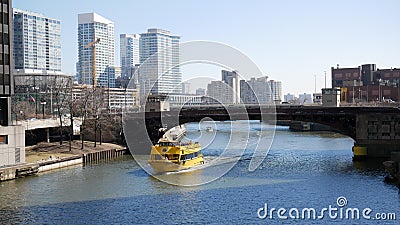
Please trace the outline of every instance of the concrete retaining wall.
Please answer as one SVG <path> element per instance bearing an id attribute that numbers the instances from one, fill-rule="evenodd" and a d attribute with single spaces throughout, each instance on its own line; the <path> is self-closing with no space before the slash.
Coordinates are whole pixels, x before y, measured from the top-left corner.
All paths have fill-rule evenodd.
<path id="1" fill-rule="evenodd" d="M 18 178 L 37 174 L 39 170 L 39 165 L 36 163 L 25 163 L 23 164 L 18 164 L 13 166 L 1 167 L 0 170 L 0 181 L 3 181 L 10 180 Z"/>
<path id="2" fill-rule="evenodd" d="M 39 168 L 39 172 L 43 172 L 61 168 L 70 166 L 74 165 L 78 165 L 83 163 L 82 157 L 78 157 L 80 158 L 73 158 L 63 161 L 65 160 L 58 162 L 54 162 L 53 160 L 53 163 L 45 165 L 41 165 Z"/>
<path id="3" fill-rule="evenodd" d="M 105 160 L 115 158 L 122 156 L 126 153 L 127 149 L 111 149 L 113 150 L 108 150 L 88 153 L 84 154 L 52 160 L 35 163 L 26 163 L 5 167 L 0 167 L 0 181 L 10 180 L 22 177 L 36 174 L 42 172 L 58 169 L 65 167 L 76 165 L 82 165 L 86 163 L 96 162 L 100 160 Z"/>

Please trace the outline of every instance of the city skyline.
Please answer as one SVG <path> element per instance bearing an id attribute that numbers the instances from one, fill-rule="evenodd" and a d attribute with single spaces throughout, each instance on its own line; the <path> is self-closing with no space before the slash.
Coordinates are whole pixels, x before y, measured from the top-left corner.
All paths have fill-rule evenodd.
<path id="1" fill-rule="evenodd" d="M 278 3 L 260 2 L 249 4 L 245 2 L 232 2 L 222 1 L 210 4 L 206 2 L 199 3 L 161 2 L 121 2 L 121 7 L 116 4 L 112 7 L 105 8 L 100 3 L 92 1 L 79 2 L 79 4 L 48 1 L 48 0 L 27 2 L 15 0 L 14 7 L 41 13 L 61 20 L 63 53 L 63 71 L 70 74 L 74 74 L 77 55 L 76 41 L 76 15 L 85 12 L 96 12 L 115 22 L 116 36 L 122 33 L 143 33 L 147 28 L 156 27 L 163 28 L 182 35 L 182 41 L 201 40 L 210 40 L 228 44 L 244 52 L 257 64 L 266 75 L 283 82 L 283 93 L 312 93 L 314 89 L 314 75 L 317 75 L 317 89 L 324 87 L 324 70 L 330 75 L 330 68 L 338 63 L 342 67 L 371 63 L 375 63 L 384 68 L 399 67 L 396 57 L 400 47 L 397 41 L 400 37 L 400 31 L 393 29 L 400 17 L 395 10 L 400 4 L 396 1 L 386 1 L 382 4 L 371 1 L 346 1 L 324 2 L 312 1 L 307 4 L 283 1 Z M 222 9 L 230 11 L 226 15 L 220 13 Z M 134 15 L 130 13 L 132 8 L 136 9 Z M 147 8 L 152 8 L 152 13 L 147 13 Z M 297 87 L 299 83 L 305 84 L 302 88 Z M 116 51 L 116 63 L 120 62 Z M 199 16 L 206 11 L 208 16 Z M 211 76 L 218 78 L 218 73 Z M 171 12 L 166 15 L 165 10 Z"/>

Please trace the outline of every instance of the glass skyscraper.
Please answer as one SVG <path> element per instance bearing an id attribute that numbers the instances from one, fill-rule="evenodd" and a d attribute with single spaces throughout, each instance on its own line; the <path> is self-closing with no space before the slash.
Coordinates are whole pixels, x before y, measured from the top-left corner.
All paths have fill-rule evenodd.
<path id="1" fill-rule="evenodd" d="M 139 41 L 140 35 L 136 34 L 120 34 L 120 57 L 121 73 L 122 77 L 131 79 L 135 65 L 140 64 L 139 55 Z"/>
<path id="2" fill-rule="evenodd" d="M 92 63 L 93 63 L 92 47 L 87 48 L 86 45 L 99 38 L 100 42 L 96 44 L 96 71 L 97 85 L 105 87 L 114 87 L 115 79 L 110 72 L 111 68 L 114 67 L 114 59 L 115 55 L 114 50 L 114 23 L 111 21 L 95 13 L 78 14 L 78 62 L 77 69 L 78 83 L 92 85 L 93 81 Z"/>
<path id="3" fill-rule="evenodd" d="M 14 49 L 15 69 L 30 69 L 54 71 L 61 71 L 61 26 L 59 20 L 50 18 L 38 13 L 26 11 L 18 9 L 13 9 L 14 27 Z"/>
<path id="4" fill-rule="evenodd" d="M 157 94 L 180 93 L 182 92 L 181 84 L 182 76 L 180 69 L 180 49 L 179 44 L 180 40 L 180 36 L 171 35 L 169 31 L 158 29 L 148 29 L 147 33 L 140 34 L 140 63 L 143 63 L 148 60 L 145 65 L 141 65 L 140 70 L 139 79 L 141 94 L 142 96 L 150 93 Z"/>

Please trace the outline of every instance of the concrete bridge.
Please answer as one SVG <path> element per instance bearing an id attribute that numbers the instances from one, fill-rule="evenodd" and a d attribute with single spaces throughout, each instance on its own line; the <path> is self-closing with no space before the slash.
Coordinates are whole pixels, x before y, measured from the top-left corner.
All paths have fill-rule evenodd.
<path id="1" fill-rule="evenodd" d="M 400 109 L 391 107 L 330 107 L 308 106 L 280 106 L 274 107 L 266 105 L 257 106 L 247 105 L 245 106 L 233 105 L 228 107 L 216 106 L 188 106 L 178 109 L 172 109 L 169 111 L 132 113 L 124 116 L 124 123 L 129 124 L 128 128 L 124 126 L 126 137 L 132 140 L 139 140 L 136 147 L 148 150 L 152 143 L 156 143 L 163 134 L 163 128 L 169 129 L 180 124 L 191 122 L 198 122 L 205 118 L 210 118 L 216 121 L 239 120 L 259 120 L 272 123 L 277 120 L 288 120 L 310 122 L 315 122 L 330 126 L 334 131 L 350 137 L 354 140 L 353 153 L 354 151 L 354 159 L 369 158 L 390 157 L 390 153 L 396 151 L 400 151 Z M 147 130 L 147 134 L 143 131 Z"/>
<path id="2" fill-rule="evenodd" d="M 40 141 L 45 141 L 49 142 L 50 140 L 51 133 L 54 133 L 54 129 L 57 129 L 58 134 L 58 127 L 60 127 L 60 120 L 57 118 L 39 119 L 33 118 L 28 120 L 14 121 L 13 125 L 17 125 L 22 126 L 25 133 L 25 140 L 26 144 L 34 144 Z M 80 135 L 80 127 L 82 123 L 82 118 L 74 118 L 73 131 L 74 135 Z M 63 127 L 70 127 L 70 120 L 67 118 L 63 118 Z M 28 133 L 25 131 L 31 131 Z"/>
<path id="3" fill-rule="evenodd" d="M 60 126 L 60 120 L 57 118 L 51 118 L 47 119 L 33 119 L 21 121 L 17 121 L 17 125 L 22 125 L 24 128 L 24 130 L 31 130 L 42 129 L 55 128 Z M 73 126 L 74 131 L 74 135 L 78 135 L 80 131 L 80 126 L 82 122 L 81 118 L 74 118 L 74 128 Z M 70 120 L 68 119 L 63 119 L 63 126 L 70 126 Z"/>
<path id="4" fill-rule="evenodd" d="M 46 119 L 34 119 L 19 121 L 16 122 L 16 125 L 22 125 L 24 128 L 24 130 L 31 130 L 44 129 L 55 128 L 60 127 L 60 122 L 59 118 L 50 118 Z M 82 119 L 80 118 L 74 118 L 73 129 L 74 135 L 79 135 L 80 133 L 80 127 L 82 123 Z M 63 118 L 63 126 L 66 126 L 64 127 L 70 126 L 70 120 L 66 118 Z"/>

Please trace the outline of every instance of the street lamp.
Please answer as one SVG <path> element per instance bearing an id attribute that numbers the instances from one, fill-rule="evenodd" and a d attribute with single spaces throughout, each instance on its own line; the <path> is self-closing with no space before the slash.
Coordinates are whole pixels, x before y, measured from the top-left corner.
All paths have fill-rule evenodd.
<path id="1" fill-rule="evenodd" d="M 33 88 L 34 88 L 35 96 L 34 100 L 35 98 L 34 104 L 35 102 L 35 116 L 37 119 L 38 115 L 38 105 L 37 101 L 38 97 L 38 92 L 39 88 L 38 86 L 37 88 L 35 83 Z"/>
<path id="2" fill-rule="evenodd" d="M 379 98 L 379 102 L 382 102 L 382 99 L 381 86 L 382 79 L 381 78 L 377 81 L 379 82 L 378 91 Z"/>
<path id="3" fill-rule="evenodd" d="M 99 126 L 99 130 L 100 140 L 99 145 L 102 145 L 102 124 L 100 123 L 97 125 Z"/>
<path id="4" fill-rule="evenodd" d="M 41 99 L 41 103 L 40 103 L 42 106 L 42 119 L 46 118 L 45 117 L 45 112 L 44 114 L 45 105 L 48 103 L 43 99 Z"/>
<path id="5" fill-rule="evenodd" d="M 96 147 L 97 143 L 97 134 L 98 124 L 98 120 L 99 116 L 97 115 L 94 116 L 95 121 L 93 122 L 95 122 L 94 129 L 94 147 Z"/>

